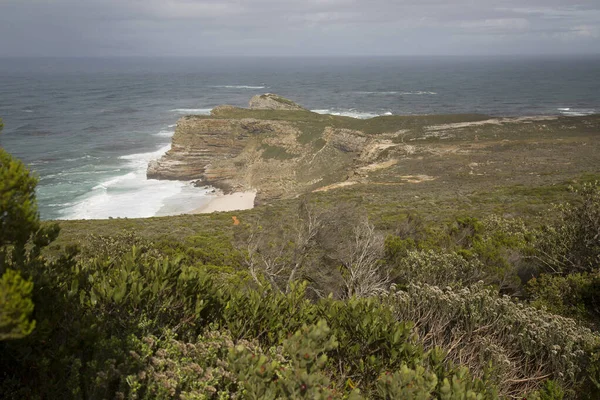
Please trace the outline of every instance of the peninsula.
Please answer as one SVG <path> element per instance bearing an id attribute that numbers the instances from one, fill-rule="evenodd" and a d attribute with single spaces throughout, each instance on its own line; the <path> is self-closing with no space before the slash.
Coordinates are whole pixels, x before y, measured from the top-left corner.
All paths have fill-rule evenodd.
<path id="1" fill-rule="evenodd" d="M 178 180 L 198 180 L 198 185 L 214 187 L 226 194 L 236 193 L 245 194 L 243 208 L 248 208 L 248 199 L 258 205 L 281 199 L 292 199 L 307 193 L 347 189 L 377 197 L 386 194 L 394 199 L 426 193 L 452 194 L 503 185 L 548 185 L 595 170 L 599 145 L 596 133 L 600 131 L 600 116 L 572 117 L 548 116 L 516 117 L 492 117 L 480 114 L 416 116 L 382 116 L 364 120 L 341 116 L 323 115 L 308 110 L 290 100 L 274 94 L 264 94 L 251 98 L 248 109 L 224 105 L 216 107 L 209 116 L 189 115 L 178 121 L 171 148 L 163 157 L 150 163 L 147 172 L 148 178 Z"/>

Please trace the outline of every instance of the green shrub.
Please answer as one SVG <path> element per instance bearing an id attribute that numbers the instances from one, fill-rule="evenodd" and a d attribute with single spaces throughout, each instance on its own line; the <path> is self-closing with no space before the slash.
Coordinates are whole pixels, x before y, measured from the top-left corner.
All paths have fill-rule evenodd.
<path id="1" fill-rule="evenodd" d="M 0 341 L 12 339 L 18 339 L 29 335 L 33 330 L 35 326 L 35 321 L 29 320 L 34 308 L 31 296 L 33 286 L 32 282 L 26 280 L 15 270 L 7 269 L 0 278 Z"/>
<path id="2" fill-rule="evenodd" d="M 369 299 L 350 299 L 346 302 L 325 300 L 320 303 L 320 313 L 327 321 L 338 341 L 339 345 L 332 356 L 333 359 L 342 361 L 343 368 L 339 373 L 344 377 L 352 377 L 364 387 L 371 387 L 382 371 L 397 369 L 405 362 L 412 366 L 412 361 L 417 361 L 423 356 L 423 352 L 419 345 L 411 336 L 412 323 L 397 322 L 392 310 L 373 297 Z"/>
<path id="3" fill-rule="evenodd" d="M 438 346 L 449 350 L 448 358 L 458 364 L 467 363 L 475 376 L 489 376 L 490 381 L 497 383 L 502 395 L 520 395 L 534 390 L 546 378 L 553 379 L 566 388 L 578 388 L 585 379 L 585 369 L 590 360 L 591 351 L 600 339 L 588 329 L 578 326 L 574 321 L 515 302 L 506 296 L 500 297 L 497 292 L 479 285 L 456 289 L 449 288 L 443 289 L 425 284 L 410 284 L 406 290 L 391 294 L 387 299 L 393 308 L 397 319 L 401 321 L 409 320 L 414 322 L 426 350 Z"/>
<path id="4" fill-rule="evenodd" d="M 528 293 L 534 305 L 545 307 L 552 312 L 577 318 L 596 328 L 600 327 L 600 183 L 584 183 L 579 189 L 571 188 L 576 195 L 575 202 L 557 205 L 552 211 L 556 214 L 556 221 L 542 226 L 536 234 L 534 257 L 540 270 L 543 274 L 527 283 Z"/>
<path id="5" fill-rule="evenodd" d="M 240 268 L 242 257 L 240 253 L 232 244 L 231 238 L 221 235 L 195 235 L 186 239 L 185 246 L 185 254 L 190 263 L 200 263 L 204 265 L 213 265 L 221 267 L 232 267 L 238 269 Z"/>
<path id="6" fill-rule="evenodd" d="M 194 331 L 193 327 L 213 319 L 214 313 L 221 312 L 222 305 L 218 303 L 221 299 L 214 293 L 219 289 L 204 269 L 185 265 L 180 258 L 173 259 L 165 258 L 151 261 L 140 258 L 140 251 L 134 247 L 129 254 L 122 259 L 119 265 L 107 260 L 95 260 L 91 263 L 77 266 L 75 270 L 76 274 L 69 288 L 69 295 L 84 307 L 102 316 L 107 322 L 119 326 L 135 327 L 141 318 L 146 318 L 150 324 L 144 333 L 150 333 L 159 329 L 170 328 L 175 330 L 185 324 L 190 332 Z"/>
<path id="7" fill-rule="evenodd" d="M 412 369 L 403 364 L 400 368 L 400 370 L 393 373 L 389 372 L 384 373 L 378 380 L 377 389 L 378 398 L 389 400 L 396 399 L 429 399 L 437 386 L 438 382 L 436 374 L 425 370 L 426 369 L 420 366 Z"/>
<path id="8" fill-rule="evenodd" d="M 15 159 L 3 149 L 0 149 L 0 264 L 6 256 L 6 246 L 13 245 L 18 252 L 23 252 L 25 245 L 33 234 L 39 229 L 39 221 L 37 205 L 35 198 L 35 188 L 37 184 L 37 179 L 31 175 L 23 163 Z"/>
<path id="9" fill-rule="evenodd" d="M 343 398 L 330 387 L 330 381 L 322 372 L 326 365 L 328 359 L 325 353 L 337 347 L 337 343 L 325 322 L 321 321 L 315 325 L 303 327 L 283 342 L 281 348 L 272 350 L 279 356 L 274 358 L 266 355 L 254 352 L 246 346 L 238 345 L 231 349 L 228 360 L 236 373 L 241 385 L 243 397 L 249 399 L 278 399 L 283 398 L 298 399 L 302 398 L 311 399 L 320 399 Z"/>
<path id="10" fill-rule="evenodd" d="M 485 282 L 495 285 L 506 293 L 514 293 L 519 291 L 521 284 L 518 275 L 520 264 L 523 254 L 527 254 L 530 250 L 531 233 L 520 219 L 505 219 L 493 215 L 481 220 L 470 218 L 459 218 L 449 231 L 449 235 L 453 250 L 467 259 L 478 259 L 484 267 L 483 272 Z"/>
<path id="11" fill-rule="evenodd" d="M 546 272 L 566 274 L 576 272 L 591 272 L 597 269 L 600 264 L 600 183 L 584 183 L 579 189 L 571 188 L 577 194 L 577 201 L 573 204 L 566 203 L 555 206 L 553 212 L 557 217 L 557 221 L 543 226 L 537 234 L 536 249 L 536 257 L 542 270 Z"/>
<path id="12" fill-rule="evenodd" d="M 558 385 L 555 381 L 549 380 L 544 385 L 538 392 L 535 396 L 530 396 L 534 399 L 545 400 L 562 400 L 565 394 L 564 391 L 559 384 Z"/>
<path id="13" fill-rule="evenodd" d="M 116 397 L 135 399 L 164 399 L 239 398 L 235 395 L 239 382 L 228 361 L 228 354 L 234 347 L 234 342 L 227 333 L 216 330 L 210 330 L 191 342 L 178 340 L 172 331 L 166 331 L 160 338 L 152 335 L 140 339 L 132 335 L 128 340 L 129 356 L 123 364 L 115 366 L 115 371 L 122 379 Z M 100 371 L 97 378 L 99 382 L 108 382 L 110 374 L 105 371 Z M 258 348 L 253 343 L 241 342 L 251 348 Z"/>
<path id="14" fill-rule="evenodd" d="M 403 259 L 407 255 L 409 251 L 416 249 L 417 245 L 414 239 L 410 238 L 404 238 L 397 236 L 391 235 L 386 237 L 385 244 L 385 251 L 386 259 L 391 262 L 397 262 Z"/>
<path id="15" fill-rule="evenodd" d="M 582 398 L 591 399 L 589 400 L 600 398 L 600 345 L 591 353 L 590 361 L 588 365 L 587 374 L 587 381 L 581 395 Z"/>
<path id="16" fill-rule="evenodd" d="M 285 294 L 268 286 L 254 290 L 246 290 L 242 291 L 232 290 L 223 292 L 225 305 L 221 315 L 223 323 L 236 339 L 247 338 L 255 338 L 265 346 L 278 345 L 291 333 L 299 329 L 305 324 L 317 323 L 317 307 L 305 297 L 306 284 L 294 284 L 289 292 Z"/>
<path id="17" fill-rule="evenodd" d="M 398 371 L 382 373 L 375 383 L 377 391 L 366 397 L 351 384 L 346 387 L 339 387 L 327 377 L 331 374 L 327 353 L 338 347 L 335 336 L 323 320 L 313 325 L 303 327 L 283 341 L 282 345 L 263 350 L 256 342 L 244 340 L 234 341 L 227 332 L 210 329 L 192 342 L 179 341 L 172 332 L 166 331 L 161 337 L 149 336 L 140 339 L 131 335 L 127 342 L 128 356 L 124 361 L 108 360 L 93 379 L 95 388 L 87 392 L 90 398 L 103 398 L 111 386 L 116 390 L 115 398 L 148 399 L 168 399 L 172 398 L 193 399 L 271 399 L 292 398 L 322 399 L 403 398 L 407 399 L 436 398 L 458 399 L 467 398 L 496 399 L 480 381 L 471 379 L 466 368 L 458 369 L 456 373 L 443 378 L 439 385 L 437 373 L 419 364 L 413 369 L 403 364 Z"/>
<path id="18" fill-rule="evenodd" d="M 32 277 L 45 264 L 45 260 L 41 255 L 41 250 L 57 237 L 59 229 L 56 224 L 40 227 L 35 191 L 37 179 L 30 174 L 24 164 L 0 148 L 0 341 L 22 338 L 32 333 L 36 322 L 30 319 L 34 310 Z M 0 118 L 0 132 L 4 126 Z"/>
<path id="19" fill-rule="evenodd" d="M 485 267 L 479 259 L 475 258 L 467 259 L 460 255 L 454 252 L 437 252 L 432 250 L 426 251 L 411 250 L 407 252 L 405 257 L 398 261 L 394 270 L 394 280 L 401 286 L 405 286 L 411 283 L 424 283 L 439 286 L 461 286 L 475 283 L 485 278 L 484 271 Z"/>
<path id="20" fill-rule="evenodd" d="M 593 273 L 578 273 L 570 274 L 565 276 L 544 274 L 537 278 L 530 280 L 527 287 L 532 304 L 537 307 L 544 307 L 550 312 L 568 317 L 575 318 L 589 324 L 597 329 L 600 329 L 600 270 Z"/>
<path id="21" fill-rule="evenodd" d="M 567 374 L 585 363 L 583 342 L 589 339 L 583 331 L 552 322 L 546 327 L 537 328 L 544 313 L 536 321 L 527 310 L 520 320 L 515 315 L 520 308 L 495 299 L 495 294 L 443 298 L 426 288 L 411 294 L 409 303 L 400 293 L 384 298 L 309 301 L 305 295 L 306 285 L 294 284 L 288 294 L 263 286 L 260 290 L 223 284 L 203 267 L 191 267 L 177 259 L 147 260 L 134 249 L 119 260 L 67 261 L 47 267 L 43 295 L 38 328 L 26 341 L 12 346 L 11 358 L 0 360 L 1 369 L 12 372 L 0 386 L 8 398 L 29 398 L 40 396 L 98 399 L 111 398 L 121 392 L 125 397 L 152 398 L 169 397 L 173 392 L 193 398 L 245 398 L 249 396 L 314 397 L 327 394 L 337 398 L 362 395 L 368 398 L 392 398 L 398 393 L 424 393 L 435 398 L 471 398 L 474 392 L 483 399 L 496 399 L 495 384 L 499 383 L 504 393 L 524 393 L 527 385 L 509 384 L 499 379 L 498 363 L 490 370 L 484 368 L 482 358 L 507 356 L 517 371 L 510 379 L 521 379 L 521 371 L 533 373 L 511 358 L 527 350 L 536 353 L 526 360 L 530 367 L 552 372 L 549 353 L 557 343 L 567 350 L 557 352 L 565 367 L 560 385 L 574 386 L 573 380 Z M 436 334 L 425 315 L 430 315 L 446 327 L 442 332 L 452 340 L 446 341 Z M 507 334 L 509 321 L 523 336 L 500 342 Z M 471 347 L 480 352 L 482 359 L 469 358 L 467 351 Z M 465 370 L 460 359 L 474 368 L 477 379 Z M 31 383 L 26 386 L 19 384 L 21 378 Z M 547 333 L 533 334 L 537 329 Z"/>
<path id="22" fill-rule="evenodd" d="M 420 221 L 410 216 L 397 233 L 386 238 L 386 259 L 395 272 L 395 282 L 401 285 L 420 282 L 443 286 L 450 285 L 466 285 L 482 280 L 486 283 L 499 287 L 506 293 L 519 292 L 521 287 L 519 274 L 526 255 L 530 253 L 532 234 L 521 220 L 501 218 L 493 215 L 481 220 L 472 217 L 458 218 L 442 230 L 425 229 Z"/>
<path id="23" fill-rule="evenodd" d="M 91 234 L 84 237 L 79 244 L 79 250 L 77 258 L 83 262 L 87 262 L 96 259 L 101 260 L 108 259 L 114 262 L 120 260 L 131 252 L 132 247 L 136 247 L 139 252 L 141 257 L 145 259 L 158 259 L 162 254 L 157 248 L 156 244 L 140 237 L 134 231 L 125 231 L 115 233 L 111 235 L 99 235 Z"/>
<path id="24" fill-rule="evenodd" d="M 134 336 L 129 337 L 127 346 L 130 356 L 123 361 L 109 360 L 95 377 L 96 389 L 92 393 L 99 395 L 111 386 L 111 380 L 120 376 L 116 398 L 147 399 L 168 399 L 172 398 L 193 399 L 357 399 L 369 398 L 392 399 L 400 398 L 407 399 L 497 399 L 496 395 L 482 381 L 471 379 L 467 368 L 459 368 L 453 373 L 446 372 L 438 378 L 441 369 L 425 366 L 434 356 L 415 361 L 415 368 L 410 368 L 404 362 L 396 372 L 383 372 L 372 384 L 377 390 L 371 393 L 362 393 L 349 378 L 347 385 L 340 387 L 328 377 L 336 371 L 328 355 L 335 351 L 339 345 L 333 332 L 324 320 L 312 325 L 305 325 L 284 340 L 280 346 L 269 347 L 265 350 L 254 341 L 235 340 L 226 332 L 210 329 L 192 342 L 179 341 L 172 332 L 167 331 L 160 337 L 148 336 L 141 340 Z"/>

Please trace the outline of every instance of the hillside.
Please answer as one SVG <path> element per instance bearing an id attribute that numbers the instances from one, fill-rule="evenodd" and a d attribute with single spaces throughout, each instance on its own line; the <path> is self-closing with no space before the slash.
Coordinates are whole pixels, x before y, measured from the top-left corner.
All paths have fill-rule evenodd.
<path id="1" fill-rule="evenodd" d="M 600 116 L 564 117 L 494 118 L 482 115 L 384 116 L 363 120 L 346 117 L 318 114 L 305 110 L 278 110 L 244 109 L 220 105 L 208 116 L 186 116 L 178 121 L 171 150 L 159 160 L 150 164 L 147 176 L 151 178 L 183 180 L 196 179 L 203 185 L 212 185 L 228 192 L 257 190 L 257 204 L 269 203 L 277 199 L 291 199 L 303 194 L 359 185 L 386 186 L 385 192 L 394 187 L 397 191 L 416 190 L 430 191 L 430 187 L 444 191 L 460 191 L 497 185 L 546 185 L 565 181 L 585 172 L 596 172 L 600 125 Z"/>

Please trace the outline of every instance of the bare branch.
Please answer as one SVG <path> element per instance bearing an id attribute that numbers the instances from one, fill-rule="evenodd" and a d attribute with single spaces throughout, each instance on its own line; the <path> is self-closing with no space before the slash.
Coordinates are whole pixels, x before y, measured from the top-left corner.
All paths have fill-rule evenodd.
<path id="1" fill-rule="evenodd" d="M 367 297 L 383 293 L 388 290 L 390 283 L 389 275 L 384 271 L 381 262 L 384 250 L 384 238 L 376 232 L 374 227 L 366 218 L 353 229 L 354 239 L 352 244 L 346 249 L 346 253 L 342 255 L 342 266 L 344 269 L 343 278 L 347 297 Z"/>

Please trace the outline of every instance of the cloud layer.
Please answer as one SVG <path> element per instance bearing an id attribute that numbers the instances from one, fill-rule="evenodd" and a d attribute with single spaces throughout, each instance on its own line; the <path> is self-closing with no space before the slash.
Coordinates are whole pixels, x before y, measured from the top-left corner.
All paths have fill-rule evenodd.
<path id="1" fill-rule="evenodd" d="M 0 56 L 112 56 L 129 55 L 162 56 L 259 55 L 422 55 L 449 54 L 600 54 L 600 2 L 595 0 L 455 0 L 451 4 L 446 0 L 0 0 Z"/>

